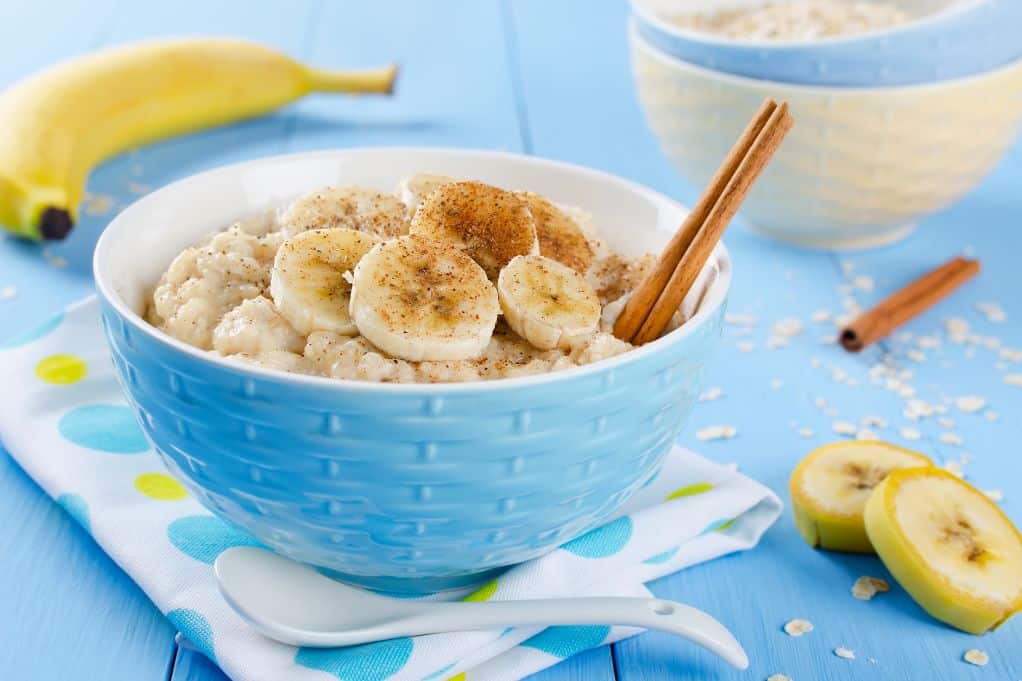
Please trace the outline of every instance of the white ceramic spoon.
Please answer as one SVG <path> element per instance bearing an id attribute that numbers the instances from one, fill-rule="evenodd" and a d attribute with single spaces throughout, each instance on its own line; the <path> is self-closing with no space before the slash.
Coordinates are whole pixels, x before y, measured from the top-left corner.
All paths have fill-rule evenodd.
<path id="1" fill-rule="evenodd" d="M 219 589 L 229 604 L 262 635 L 295 646 L 324 647 L 346 646 L 399 637 L 458 631 L 497 629 L 512 626 L 530 626 L 619 624 L 665 631 L 689 640 L 713 652 L 740 670 L 748 668 L 748 659 L 740 644 L 722 624 L 702 611 L 679 603 L 656 599 L 606 597 L 484 602 L 443 602 L 397 599 L 380 596 L 329 578 L 308 567 L 261 548 L 241 547 L 223 551 L 214 563 Z"/>

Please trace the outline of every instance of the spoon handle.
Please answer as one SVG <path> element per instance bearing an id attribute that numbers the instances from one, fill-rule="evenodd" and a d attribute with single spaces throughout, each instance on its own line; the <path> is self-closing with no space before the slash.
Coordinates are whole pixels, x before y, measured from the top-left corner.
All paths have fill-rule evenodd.
<path id="1" fill-rule="evenodd" d="M 619 597 L 587 597 L 565 599 L 474 602 L 417 603 L 421 610 L 362 631 L 372 640 L 442 632 L 480 630 L 516 626 L 597 625 L 613 624 L 633 626 L 664 631 L 689 640 L 709 650 L 739 669 L 747 669 L 748 659 L 740 644 L 726 627 L 708 614 L 691 606 L 667 600 Z"/>

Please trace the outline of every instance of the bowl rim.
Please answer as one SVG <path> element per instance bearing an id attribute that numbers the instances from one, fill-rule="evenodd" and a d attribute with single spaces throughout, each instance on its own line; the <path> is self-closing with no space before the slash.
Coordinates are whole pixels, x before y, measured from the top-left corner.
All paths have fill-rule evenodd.
<path id="1" fill-rule="evenodd" d="M 217 167 L 174 181 L 135 201 L 111 220 L 100 236 L 93 254 L 93 277 L 98 293 L 133 330 L 144 335 L 173 352 L 181 353 L 209 366 L 249 376 L 341 392 L 379 393 L 423 395 L 488 392 L 525 387 L 535 387 L 600 373 L 633 363 L 673 346 L 692 334 L 725 304 L 732 280 L 731 260 L 723 241 L 717 244 L 707 264 L 716 264 L 719 273 L 709 286 L 697 311 L 684 325 L 657 340 L 616 356 L 585 365 L 527 376 L 466 382 L 436 383 L 386 383 L 300 374 L 248 364 L 200 349 L 175 338 L 151 325 L 124 302 L 104 268 L 106 254 L 118 231 L 147 213 L 146 207 L 159 196 L 207 181 L 211 175 L 236 173 L 263 164 L 379 152 L 409 154 L 426 153 L 490 160 L 500 160 L 558 168 L 591 178 L 614 183 L 655 203 L 678 212 L 680 218 L 689 212 L 682 204 L 645 186 L 610 173 L 571 163 L 511 152 L 437 147 L 351 147 L 268 156 Z"/>
<path id="2" fill-rule="evenodd" d="M 838 46 L 895 36 L 899 32 L 912 30 L 925 29 L 927 24 L 954 18 L 954 15 L 976 10 L 981 10 L 983 6 L 989 4 L 991 0 L 970 0 L 965 3 L 948 7 L 917 19 L 891 27 L 842 36 L 835 36 L 809 40 L 794 40 L 776 41 L 741 39 L 731 39 L 671 24 L 667 19 L 646 6 L 648 0 L 629 0 L 632 13 L 657 31 L 698 45 L 763 50 L 799 50 L 819 46 Z"/>
<path id="3" fill-rule="evenodd" d="M 632 17 L 629 21 L 628 33 L 632 45 L 649 53 L 652 58 L 660 60 L 670 66 L 698 73 L 719 80 L 742 86 L 768 87 L 791 92 L 816 95 L 836 96 L 847 95 L 882 95 L 894 92 L 903 93 L 911 93 L 952 88 L 969 84 L 970 82 L 997 78 L 1022 66 L 1022 54 L 996 68 L 971 75 L 944 80 L 906 85 L 854 86 L 843 86 L 789 83 L 781 81 L 755 78 L 728 73 L 692 63 L 666 52 L 649 42 L 640 32 L 636 18 Z"/>

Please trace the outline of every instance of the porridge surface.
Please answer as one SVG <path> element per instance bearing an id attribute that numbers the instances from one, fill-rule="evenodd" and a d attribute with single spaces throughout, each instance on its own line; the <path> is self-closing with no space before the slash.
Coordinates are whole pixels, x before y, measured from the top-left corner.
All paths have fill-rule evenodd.
<path id="1" fill-rule="evenodd" d="M 488 380 L 549 372 L 595 362 L 629 351 L 633 346 L 614 337 L 609 331 L 629 292 L 637 285 L 656 259 L 651 255 L 630 259 L 609 251 L 594 232 L 588 214 L 578 209 L 559 207 L 537 195 L 517 191 L 514 195 L 535 219 L 539 254 L 560 261 L 599 302 L 603 314 L 598 326 L 548 350 L 538 347 L 513 330 L 502 315 L 474 358 L 412 361 L 384 352 L 355 328 L 325 328 L 306 318 L 297 321 L 292 300 L 284 307 L 274 280 L 274 261 L 286 240 L 308 230 L 355 229 L 370 236 L 373 243 L 389 243 L 407 233 L 415 212 L 408 207 L 423 205 L 424 195 L 453 180 L 429 174 L 403 180 L 397 196 L 360 188 L 325 188 L 300 198 L 279 212 L 254 216 L 234 224 L 178 255 L 156 285 L 146 312 L 146 320 L 172 336 L 195 347 L 271 369 L 345 379 L 391 382 L 446 382 Z M 330 279 L 329 290 L 317 290 L 312 280 L 309 290 L 313 309 L 336 299 L 347 301 L 354 275 L 346 270 Z"/>

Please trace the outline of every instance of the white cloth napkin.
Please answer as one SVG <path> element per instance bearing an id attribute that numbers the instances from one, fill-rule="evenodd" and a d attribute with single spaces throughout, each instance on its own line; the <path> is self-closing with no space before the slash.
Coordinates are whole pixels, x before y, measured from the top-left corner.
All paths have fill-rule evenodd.
<path id="1" fill-rule="evenodd" d="M 252 538 L 212 516 L 169 476 L 141 433 L 119 390 L 102 332 L 97 300 L 89 297 L 33 332 L 0 347 L 0 438 L 23 468 L 96 539 L 101 546 L 137 583 L 191 643 L 237 681 L 403 681 L 415 679 L 497 681 L 519 679 L 584 650 L 634 635 L 635 629 L 599 626 L 528 628 L 421 636 L 341 649 L 297 649 L 260 637 L 235 614 L 217 592 L 211 567 L 217 553 L 231 546 L 256 543 Z M 475 598 L 506 599 L 593 595 L 618 596 L 649 595 L 644 583 L 687 566 L 751 547 L 780 514 L 781 502 L 771 491 L 726 466 L 717 465 L 681 448 L 673 449 L 660 471 L 609 523 L 544 556 L 511 569 L 477 592 Z"/>

